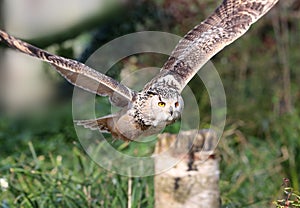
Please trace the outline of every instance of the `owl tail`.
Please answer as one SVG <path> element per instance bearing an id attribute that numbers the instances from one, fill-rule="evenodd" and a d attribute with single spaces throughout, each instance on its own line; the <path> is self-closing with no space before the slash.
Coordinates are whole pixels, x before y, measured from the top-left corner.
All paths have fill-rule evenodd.
<path id="1" fill-rule="evenodd" d="M 95 119 L 85 120 L 76 120 L 73 122 L 77 125 L 82 126 L 86 128 L 88 128 L 92 130 L 99 130 L 100 132 L 111 133 L 112 128 L 113 126 L 114 118 L 116 118 L 116 115 L 112 114 L 110 115 L 109 115 Z"/>

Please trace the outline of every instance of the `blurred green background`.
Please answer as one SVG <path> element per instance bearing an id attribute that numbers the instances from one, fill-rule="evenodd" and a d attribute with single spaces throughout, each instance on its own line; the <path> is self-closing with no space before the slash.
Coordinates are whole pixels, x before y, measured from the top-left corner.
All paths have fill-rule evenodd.
<path id="1" fill-rule="evenodd" d="M 300 63 L 300 3 L 296 0 L 280 1 L 274 9 L 253 26 L 244 36 L 211 59 L 222 79 L 227 97 L 227 120 L 225 130 L 218 147 L 221 158 L 220 165 L 220 187 L 223 207 L 270 207 L 273 201 L 282 197 L 282 178 L 289 178 L 293 188 L 299 191 L 300 181 L 300 95 L 299 91 L 300 73 L 299 67 Z M 139 178 L 132 179 L 114 174 L 99 167 L 84 153 L 75 133 L 72 118 L 72 87 L 46 64 L 42 64 L 30 58 L 15 54 L 5 47 L 0 47 L 0 54 L 0 175 L 1 187 L 0 192 L 0 207 L 127 207 L 128 193 L 128 186 L 132 186 L 132 207 L 153 207 L 154 201 L 153 177 Z M 1 28 L 33 44 L 57 54 L 84 62 L 97 48 L 115 38 L 132 32 L 153 30 L 169 32 L 182 36 L 211 13 L 221 1 L 205 0 L 148 0 L 115 2 L 108 4 L 100 4 L 95 0 L 90 0 L 83 4 L 95 4 L 84 13 L 85 7 L 78 0 L 65 7 L 56 5 L 47 7 L 45 2 L 39 3 L 31 0 L 26 3 L 21 14 L 16 7 L 19 1 L 0 1 L 1 16 L 0 21 Z M 147 66 L 161 67 L 168 57 L 156 54 L 141 54 L 124 59 L 114 66 L 109 75 L 119 80 L 120 70 L 126 68 L 138 69 Z M 208 95 L 199 80 L 195 78 L 189 84 L 198 101 L 201 118 L 201 128 L 207 127 L 210 121 L 210 105 Z M 130 145 L 115 141 L 114 145 L 122 151 L 134 155 L 150 154 L 153 150 L 153 143 L 142 146 L 132 143 Z M 48 16 L 67 17 L 73 20 L 56 27 L 54 23 L 43 23 L 43 18 L 37 20 L 38 15 L 42 14 L 38 7 L 44 7 L 49 10 Z M 12 65 L 18 69 L 10 75 L 11 63 L 18 63 L 19 58 L 38 64 L 39 75 L 27 76 L 31 69 L 29 65 Z M 28 78 L 35 85 L 27 90 L 18 84 Z M 77 10 L 82 12 L 80 19 L 75 15 Z M 168 130 L 177 132 L 175 126 Z M 34 24 L 41 25 L 37 30 Z M 13 98 L 7 94 L 15 94 Z M 16 12 L 20 17 L 13 16 Z M 21 24 L 22 17 L 25 22 Z M 43 80 L 36 83 L 37 79 Z"/>

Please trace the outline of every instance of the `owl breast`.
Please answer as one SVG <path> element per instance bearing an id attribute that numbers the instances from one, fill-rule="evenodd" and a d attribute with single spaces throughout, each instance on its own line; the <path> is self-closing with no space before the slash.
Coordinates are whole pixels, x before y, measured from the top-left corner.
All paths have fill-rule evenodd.
<path id="1" fill-rule="evenodd" d="M 147 122 L 141 121 L 142 120 L 137 121 L 134 116 L 130 113 L 130 110 L 129 110 L 114 121 L 114 132 L 119 136 L 117 137 L 121 137 L 125 140 L 137 140 L 142 137 L 146 137 L 155 134 L 159 133 L 165 128 L 166 124 L 165 122 L 158 122 L 157 125 L 146 125 Z"/>

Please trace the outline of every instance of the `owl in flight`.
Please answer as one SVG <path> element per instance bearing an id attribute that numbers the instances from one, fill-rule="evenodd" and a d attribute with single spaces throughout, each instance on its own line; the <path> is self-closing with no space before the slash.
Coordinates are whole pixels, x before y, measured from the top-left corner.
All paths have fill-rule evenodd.
<path id="1" fill-rule="evenodd" d="M 212 15 L 188 32 L 180 41 L 158 74 L 139 92 L 134 91 L 115 80 L 79 62 L 54 55 L 11 36 L 5 32 L 0 30 L 0 41 L 5 43 L 10 47 L 49 63 L 69 82 L 78 87 L 101 96 L 108 96 L 110 100 L 111 104 L 121 108 L 119 112 L 99 118 L 88 120 L 78 120 L 74 123 L 95 130 L 102 132 L 111 133 L 114 138 L 121 139 L 127 141 L 135 140 L 140 137 L 147 136 L 160 132 L 165 126 L 170 124 L 180 118 L 184 105 L 183 99 L 180 95 L 183 89 L 202 66 L 221 50 L 244 34 L 250 27 L 255 22 L 272 8 L 276 4 L 278 0 L 224 0 L 222 4 L 216 9 Z"/>

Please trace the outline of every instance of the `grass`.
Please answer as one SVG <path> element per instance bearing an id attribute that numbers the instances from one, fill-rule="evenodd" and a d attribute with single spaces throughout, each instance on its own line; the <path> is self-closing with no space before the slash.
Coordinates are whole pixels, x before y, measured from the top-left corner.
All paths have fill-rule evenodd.
<path id="1" fill-rule="evenodd" d="M 128 197 L 132 207 L 153 207 L 154 201 L 154 196 L 153 177 L 137 178 L 130 178 L 112 173 L 101 168 L 87 156 L 77 140 L 72 124 L 70 109 L 64 108 L 54 113 L 47 115 L 48 120 L 41 121 L 42 118 L 29 122 L 23 119 L 17 121 L 6 118 L 1 118 L 1 148 L 0 177 L 3 181 L 8 183 L 8 187 L 0 189 L 0 207 L 113 207 L 128 207 Z M 123 144 L 123 150 L 132 154 L 136 153 L 136 147 Z"/>
<path id="2" fill-rule="evenodd" d="M 247 135 L 245 134 L 247 126 L 241 122 L 231 124 L 224 133 L 224 136 L 219 145 L 222 157 L 221 168 L 221 186 L 223 203 L 229 207 L 270 207 L 273 201 L 280 197 L 280 191 L 282 179 L 287 177 L 291 179 L 291 183 L 294 190 L 299 190 L 299 165 L 296 161 L 300 160 L 299 148 L 300 144 L 298 137 L 300 130 L 298 125 L 300 117 L 296 114 L 279 117 L 270 122 L 269 127 L 264 130 L 260 137 Z"/>
<path id="3" fill-rule="evenodd" d="M 101 168 L 87 156 L 78 142 L 73 127 L 69 105 L 47 116 L 47 120 L 18 121 L 7 118 L 0 118 L 1 130 L 1 153 L 0 170 L 1 178 L 8 182 L 8 187 L 0 190 L 0 197 L 1 207 L 124 207 L 128 207 L 128 202 L 131 207 L 154 207 L 154 196 L 153 177 L 137 178 L 130 178 L 114 174 Z M 300 129 L 297 124 L 300 118 L 295 114 L 279 118 L 269 122 L 272 128 L 267 128 L 261 136 L 250 136 L 243 133 L 246 127 L 244 122 L 228 122 L 224 135 L 218 146 L 222 157 L 220 165 L 221 173 L 221 179 L 220 184 L 223 207 L 262 207 L 271 206 L 272 202 L 279 204 L 282 197 L 281 190 L 282 178 L 290 178 L 294 193 L 298 190 L 299 182 L 299 165 L 296 161 L 300 160 L 298 151 L 300 143 L 296 138 L 300 133 Z M 153 146 L 148 148 L 137 146 L 133 143 L 126 145 L 116 142 L 116 147 L 128 154 L 149 154 Z M 295 202 L 297 196 L 293 195 Z"/>
<path id="4" fill-rule="evenodd" d="M 1 163 L 8 164 L 15 164 L 2 169 L 2 172 L 6 172 L 6 179 L 10 187 L 4 192 L 3 190 L 0 198 L 3 206 L 13 207 L 17 205 L 20 207 L 127 207 L 128 189 L 128 178 L 109 173 L 99 167 L 84 154 L 76 144 L 69 153 L 73 155 L 72 159 L 66 162 L 61 155 L 41 155 L 37 157 L 34 151 L 31 157 L 27 157 L 22 154 L 19 159 L 9 157 Z M 132 197 L 135 207 L 153 207 L 153 187 L 150 182 L 152 177 L 140 179 L 136 178 L 132 179 L 132 185 L 133 189 L 131 199 Z M 29 148 L 33 151 L 32 147 Z"/>
<path id="5" fill-rule="evenodd" d="M 295 207 L 300 207 L 300 193 L 296 191 L 292 188 L 290 184 L 290 180 L 286 178 L 283 179 L 283 185 L 282 183 L 283 189 L 283 198 L 281 199 L 279 199 L 273 202 L 274 206 L 275 204 L 277 208 Z"/>

